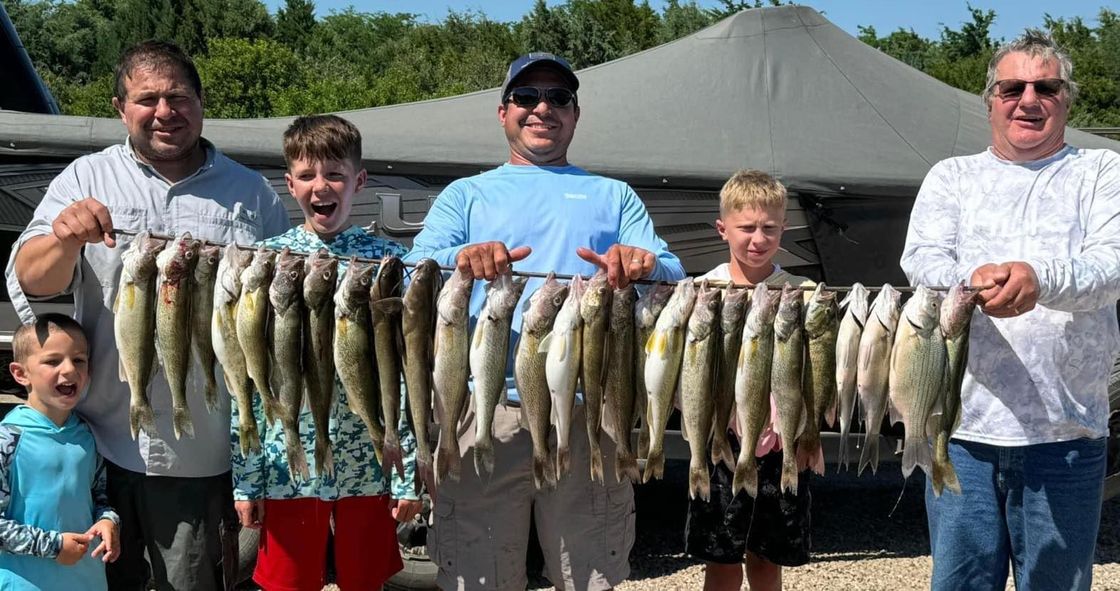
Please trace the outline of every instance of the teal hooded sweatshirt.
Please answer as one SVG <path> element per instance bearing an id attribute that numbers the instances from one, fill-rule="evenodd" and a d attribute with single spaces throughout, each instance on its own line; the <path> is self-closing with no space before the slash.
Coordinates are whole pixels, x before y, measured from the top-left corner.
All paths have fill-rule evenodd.
<path id="1" fill-rule="evenodd" d="M 0 423 L 0 590 L 47 590 L 102 591 L 107 589 L 104 563 L 88 554 L 72 566 L 64 566 L 54 561 L 61 547 L 61 533 L 85 533 L 98 518 L 107 518 L 117 523 L 117 516 L 105 505 L 103 473 L 92 434 L 87 425 L 74 414 L 60 427 L 37 410 L 24 405 L 14 408 Z M 90 545 L 90 552 L 101 542 L 95 538 Z"/>

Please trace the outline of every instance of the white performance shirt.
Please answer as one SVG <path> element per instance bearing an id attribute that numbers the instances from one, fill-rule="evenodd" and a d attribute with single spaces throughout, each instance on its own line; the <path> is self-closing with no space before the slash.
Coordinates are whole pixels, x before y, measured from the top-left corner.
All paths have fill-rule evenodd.
<path id="1" fill-rule="evenodd" d="M 1047 159 L 1028 162 L 1003 161 L 991 151 L 944 160 L 935 165 L 924 180 L 913 209 L 901 265 L 913 285 L 949 285 L 970 279 L 973 271 L 984 264 L 1023 261 L 1031 265 L 1039 277 L 1040 297 L 1036 309 L 1012 319 L 994 319 L 977 310 L 972 319 L 968 367 L 964 380 L 961 424 L 954 437 L 993 445 L 1016 446 L 1108 436 L 1108 377 L 1120 342 L 1115 305 L 1120 294 L 1120 156 L 1109 150 L 1078 149 L 1068 146 Z"/>

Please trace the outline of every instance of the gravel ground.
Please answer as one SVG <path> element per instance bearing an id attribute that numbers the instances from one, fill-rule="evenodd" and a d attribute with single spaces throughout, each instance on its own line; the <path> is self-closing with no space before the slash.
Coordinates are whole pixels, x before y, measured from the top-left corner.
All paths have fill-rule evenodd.
<path id="1" fill-rule="evenodd" d="M 923 482 L 919 476 L 904 484 L 897 463 L 884 464 L 878 475 L 856 478 L 852 472 L 837 474 L 831 464 L 825 477 L 814 476 L 812 487 L 813 501 L 812 562 L 804 567 L 784 569 L 784 588 L 791 591 L 827 589 L 868 591 L 928 588 L 931 566 L 923 500 Z M 631 578 L 618 587 L 619 591 L 651 590 L 666 591 L 702 589 L 703 565 L 683 553 L 683 535 L 687 503 L 687 463 L 669 461 L 666 480 L 637 487 L 637 540 L 631 555 Z M 1093 591 L 1120 591 L 1120 496 L 1104 504 L 1094 570 Z M 547 580 L 539 575 L 531 576 L 530 589 L 553 589 Z M 530 558 L 530 565 L 540 565 L 539 559 Z M 339 591 L 332 584 L 323 591 Z"/>
<path id="2" fill-rule="evenodd" d="M 923 481 L 917 476 L 904 484 L 897 464 L 885 464 L 877 476 L 854 477 L 852 473 L 836 474 L 831 464 L 826 477 L 814 477 L 812 486 L 813 502 L 813 561 L 804 567 L 784 569 L 785 590 L 858 589 L 862 591 L 928 588 L 931 565 L 923 500 Z M 687 502 L 686 465 L 666 469 L 672 480 L 640 486 L 636 494 L 638 506 L 637 542 L 631 556 L 632 571 L 630 579 L 618 587 L 619 591 L 646 590 L 693 590 L 703 588 L 703 565 L 683 554 L 683 533 Z M 1120 590 L 1120 496 L 1104 504 L 1094 570 L 1093 590 Z"/>

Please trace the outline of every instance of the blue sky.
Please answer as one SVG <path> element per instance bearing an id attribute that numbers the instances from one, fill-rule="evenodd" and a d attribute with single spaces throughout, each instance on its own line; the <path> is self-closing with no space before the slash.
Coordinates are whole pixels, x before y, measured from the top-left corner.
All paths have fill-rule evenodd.
<path id="1" fill-rule="evenodd" d="M 955 29 L 970 18 L 965 0 L 802 0 L 801 4 L 810 6 L 822 12 L 834 23 L 854 35 L 859 25 L 873 25 L 881 36 L 899 28 L 912 29 L 926 38 L 938 38 L 943 24 Z M 351 6 L 362 12 L 408 12 L 421 15 L 426 21 L 440 22 L 450 9 L 458 11 L 473 10 L 483 12 L 493 20 L 518 21 L 533 5 L 532 0 L 507 1 L 495 0 L 315 0 L 319 16 Z M 971 0 L 973 7 L 996 10 L 997 19 L 993 26 L 993 37 L 1011 39 L 1028 26 L 1041 26 L 1044 13 L 1057 18 L 1082 17 L 1089 26 L 1094 26 L 1101 8 L 1110 4 L 1110 0 L 1068 0 L 1045 2 L 1034 0 Z M 711 7 L 721 5 L 717 0 L 697 0 L 701 7 Z M 265 0 L 272 11 L 283 4 L 283 0 Z M 665 3 L 661 0 L 649 0 L 654 9 L 660 10 Z M 563 3 L 555 0 L 547 0 L 550 5 Z"/>

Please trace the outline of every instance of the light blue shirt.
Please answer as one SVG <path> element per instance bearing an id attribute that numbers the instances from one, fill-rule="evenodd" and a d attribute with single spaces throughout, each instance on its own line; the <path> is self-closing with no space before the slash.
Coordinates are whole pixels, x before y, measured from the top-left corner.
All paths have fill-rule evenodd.
<path id="1" fill-rule="evenodd" d="M 982 264 L 1025 260 L 1038 275 L 1040 291 L 1037 308 L 1015 318 L 990 318 L 978 310 L 972 317 L 968 365 L 963 384 L 961 424 L 954 437 L 994 445 L 1015 446 L 1108 436 L 1108 378 L 1120 342 L 1115 305 L 1120 294 L 1120 156 L 1109 150 L 1067 148 L 1039 161 L 1013 162 L 998 158 L 992 151 L 945 160 L 935 165 L 924 180 L 913 209 L 901 265 L 913 284 L 948 285 L 970 280 L 972 272 Z"/>
<path id="2" fill-rule="evenodd" d="M 630 186 L 623 182 L 592 174 L 575 166 L 545 167 L 505 164 L 496 169 L 453 182 L 436 199 L 406 259 L 413 262 L 426 257 L 434 259 L 442 266 L 454 266 L 456 255 L 463 246 L 480 242 L 501 241 L 510 249 L 528 245 L 533 251 L 527 258 L 514 264 L 514 270 L 590 275 L 595 273 L 597 266 L 578 257 L 577 247 L 586 247 L 601 254 L 614 244 L 636 246 L 654 253 L 658 261 L 649 279 L 674 280 L 685 277 L 681 263 L 657 234 L 644 205 Z M 521 313 L 531 294 L 539 287 L 543 279 L 529 279 L 513 319 L 510 352 L 512 358 L 521 329 Z M 485 301 L 484 280 L 475 283 L 470 307 L 472 327 Z M 507 379 L 509 398 L 517 400 L 511 379 Z M 507 376 L 512 369 L 512 362 L 507 368 Z"/>
<path id="3" fill-rule="evenodd" d="M 245 245 L 285 232 L 291 225 L 286 211 L 274 190 L 260 174 L 234 162 L 204 141 L 207 157 L 197 172 L 173 184 L 148 165 L 137 160 L 127 142 L 74 160 L 51 183 L 32 220 L 13 247 L 6 272 L 11 300 L 25 322 L 33 315 L 14 273 L 15 254 L 28 239 L 52 233 L 51 223 L 66 206 L 91 196 L 107 206 L 116 229 L 176 235 L 188 230 L 195 237 L 223 243 L 234 241 Z M 91 379 L 89 389 L 77 409 L 93 431 L 99 452 L 109 461 L 131 471 L 163 476 L 206 477 L 230 471 L 229 440 L 230 398 L 221 379 L 218 409 L 208 414 L 203 398 L 203 388 L 187 386 L 188 400 L 196 437 L 176 440 L 173 435 L 170 390 L 162 371 L 157 371 L 148 390 L 159 436 L 143 433 L 133 442 L 129 425 L 129 388 L 120 378 L 112 309 L 121 270 L 120 255 L 127 249 L 133 237 L 120 236 L 114 249 L 99 243 L 86 245 L 75 269 L 73 281 L 66 291 L 74 295 L 76 316 L 91 337 Z"/>

